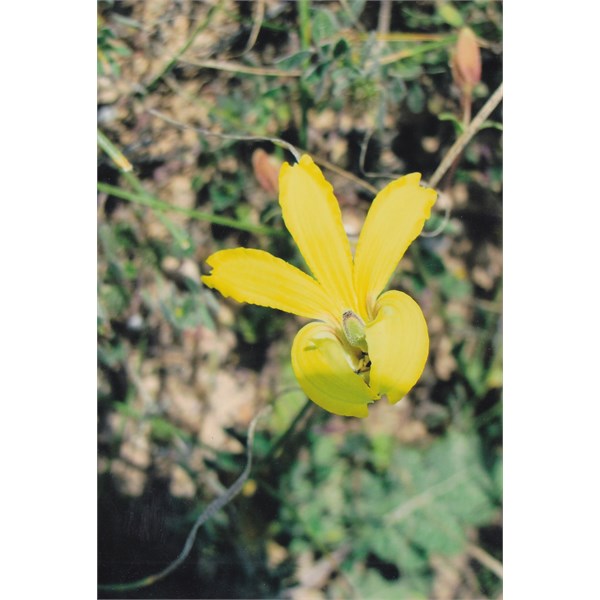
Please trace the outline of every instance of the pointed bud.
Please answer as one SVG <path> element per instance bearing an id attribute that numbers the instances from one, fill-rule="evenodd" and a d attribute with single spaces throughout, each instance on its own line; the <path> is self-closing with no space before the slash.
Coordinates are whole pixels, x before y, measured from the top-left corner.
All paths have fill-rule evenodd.
<path id="1" fill-rule="evenodd" d="M 367 344 L 365 334 L 365 325 L 361 318 L 352 311 L 350 310 L 343 313 L 342 323 L 345 335 L 350 345 L 358 348 L 365 353 L 367 352 Z"/>
<path id="2" fill-rule="evenodd" d="M 481 80 L 481 56 L 475 33 L 469 27 L 463 27 L 459 32 L 457 42 L 451 60 L 451 68 L 454 81 L 463 94 L 470 95 L 474 86 Z"/>
<path id="3" fill-rule="evenodd" d="M 255 176 L 260 185 L 268 192 L 273 194 L 277 194 L 279 187 L 279 173 L 281 165 L 277 164 L 275 160 L 263 150 L 259 148 L 252 153 L 252 163 Z"/>

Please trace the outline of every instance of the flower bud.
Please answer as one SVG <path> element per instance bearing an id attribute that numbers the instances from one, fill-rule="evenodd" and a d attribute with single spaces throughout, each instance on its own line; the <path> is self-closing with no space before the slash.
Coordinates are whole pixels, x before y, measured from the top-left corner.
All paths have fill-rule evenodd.
<path id="1" fill-rule="evenodd" d="M 281 165 L 276 163 L 274 159 L 263 150 L 259 148 L 252 153 L 252 163 L 255 176 L 260 185 L 268 192 L 274 194 L 278 194 L 279 184 L 279 172 Z"/>
<path id="2" fill-rule="evenodd" d="M 469 27 L 463 27 L 459 32 L 457 42 L 451 60 L 451 68 L 454 81 L 464 95 L 470 95 L 474 86 L 481 80 L 481 56 L 475 33 Z"/>
<path id="3" fill-rule="evenodd" d="M 367 352 L 367 346 L 365 334 L 365 325 L 361 318 L 352 311 L 350 310 L 343 313 L 342 322 L 345 335 L 350 345 L 358 348 L 364 352 Z"/>

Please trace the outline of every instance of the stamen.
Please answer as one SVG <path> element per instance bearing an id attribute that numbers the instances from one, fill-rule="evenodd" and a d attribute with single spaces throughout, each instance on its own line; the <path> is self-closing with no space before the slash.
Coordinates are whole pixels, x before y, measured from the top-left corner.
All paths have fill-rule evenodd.
<path id="1" fill-rule="evenodd" d="M 358 364 L 358 368 L 354 371 L 356 374 L 360 374 L 369 373 L 371 366 L 371 361 L 367 355 L 363 353 L 363 356 L 359 359 Z"/>

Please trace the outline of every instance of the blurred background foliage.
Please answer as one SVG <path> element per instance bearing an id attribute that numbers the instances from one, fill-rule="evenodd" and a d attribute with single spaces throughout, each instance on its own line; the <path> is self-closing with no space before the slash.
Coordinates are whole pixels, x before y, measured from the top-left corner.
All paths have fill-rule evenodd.
<path id="1" fill-rule="evenodd" d="M 335 187 L 349 239 L 355 241 L 374 193 L 395 176 L 417 170 L 429 179 L 454 141 L 502 80 L 502 3 L 480 0 L 460 2 L 336 1 L 130 1 L 98 3 L 98 539 L 100 583 L 129 582 L 159 571 L 176 558 L 195 519 L 243 471 L 247 426 L 263 405 L 274 410 L 258 424 L 253 471 L 241 494 L 201 528 L 192 553 L 178 570 L 153 586 L 125 592 L 101 590 L 101 597 L 246 598 L 499 598 L 502 593 L 502 321 L 502 106 L 487 120 L 439 185 L 440 197 L 426 230 L 437 235 L 420 237 L 410 248 L 389 286 L 409 292 L 423 308 L 431 333 L 430 357 L 421 381 L 399 405 L 374 404 L 365 420 L 340 418 L 307 405 L 290 368 L 289 350 L 300 319 L 258 307 L 235 304 L 201 285 L 206 257 L 218 249 L 242 245 L 264 249 L 302 267 L 302 261 L 283 226 L 277 199 L 277 171 L 282 161 L 294 158 L 274 137 L 311 153 Z M 474 33 L 482 74 L 467 88 L 456 71 L 457 40 L 466 26 Z"/>

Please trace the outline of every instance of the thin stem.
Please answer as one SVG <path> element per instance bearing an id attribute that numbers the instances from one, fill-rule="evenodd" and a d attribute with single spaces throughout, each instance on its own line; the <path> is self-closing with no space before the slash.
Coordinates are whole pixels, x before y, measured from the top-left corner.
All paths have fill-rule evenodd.
<path id="1" fill-rule="evenodd" d="M 468 554 L 485 566 L 497 576 L 501 579 L 503 579 L 503 564 L 480 547 L 473 544 L 468 544 L 467 549 Z"/>
<path id="2" fill-rule="evenodd" d="M 463 94 L 461 102 L 463 110 L 463 117 L 462 119 L 463 131 L 467 129 L 471 120 L 472 98 L 470 91 L 468 94 Z M 443 220 L 435 230 L 431 231 L 423 231 L 421 234 L 422 237 L 431 238 L 435 237 L 444 231 L 450 219 L 451 211 L 449 203 L 445 208 Z M 462 155 L 462 150 L 456 156 L 449 169 L 446 181 L 445 188 L 449 189 Z"/>
<path id="3" fill-rule="evenodd" d="M 309 11 L 310 7 L 310 0 L 298 0 L 298 9 L 300 24 L 300 35 L 301 49 L 306 50 L 310 47 L 311 37 L 311 30 L 310 15 Z"/>
<path id="4" fill-rule="evenodd" d="M 177 121 L 153 109 L 149 109 L 149 113 L 180 129 L 192 129 L 202 135 L 214 136 L 223 139 L 229 139 L 239 141 L 250 141 L 265 140 L 284 148 L 290 152 L 298 162 L 300 159 L 300 154 L 308 152 L 301 148 L 297 148 L 290 143 L 280 138 L 276 138 L 265 136 L 253 136 L 247 135 L 227 134 L 215 132 L 201 128 L 193 127 Z M 378 192 L 377 188 L 355 175 L 320 157 L 313 156 L 314 161 L 318 164 L 352 181 L 357 185 L 374 194 Z"/>
<path id="5" fill-rule="evenodd" d="M 120 171 L 122 176 L 135 191 L 131 192 L 115 186 L 101 182 L 96 183 L 98 190 L 122 199 L 150 207 L 159 211 L 169 211 L 181 213 L 191 218 L 258 234 L 277 235 L 282 235 L 281 231 L 267 226 L 255 225 L 197 210 L 171 205 L 153 196 L 145 189 L 143 184 L 135 174 L 132 165 L 117 147 L 98 129 L 97 133 L 98 145 L 113 161 Z"/>
<path id="6" fill-rule="evenodd" d="M 111 159 L 123 174 L 133 169 L 132 165 L 119 149 L 114 145 L 99 128 L 97 131 L 97 141 L 98 145 Z"/>
<path id="7" fill-rule="evenodd" d="M 225 71 L 230 72 L 271 77 L 291 77 L 296 78 L 302 75 L 302 70 L 285 70 L 267 67 L 254 67 L 235 62 L 222 60 L 213 60 L 209 59 L 199 60 L 184 58 L 179 61 L 180 63 L 187 64 L 198 67 Z"/>
<path id="8" fill-rule="evenodd" d="M 236 56 L 241 56 L 249 52 L 254 46 L 258 38 L 263 22 L 265 13 L 266 1 L 264 0 L 256 0 L 254 7 L 254 12 L 252 29 L 245 48 L 243 52 Z"/>
<path id="9" fill-rule="evenodd" d="M 477 132 L 483 123 L 498 105 L 502 99 L 503 93 L 503 84 L 501 83 L 479 112 L 471 122 L 467 128 L 455 142 L 446 154 L 444 158 L 428 182 L 429 186 L 435 189 L 456 158 Z"/>
<path id="10" fill-rule="evenodd" d="M 192 129 L 198 133 L 209 136 L 214 136 L 223 139 L 228 139 L 238 141 L 257 141 L 262 140 L 269 141 L 276 145 L 284 148 L 290 152 L 298 162 L 300 160 L 300 156 L 296 148 L 290 143 L 280 138 L 264 136 L 246 135 L 227 134 L 215 132 L 202 128 L 194 127 L 176 121 L 158 111 L 150 108 L 147 112 L 180 129 Z"/>
<path id="11" fill-rule="evenodd" d="M 442 49 L 456 41 L 456 36 L 450 36 L 440 41 L 436 41 L 428 43 L 424 43 L 414 48 L 403 49 L 397 52 L 391 53 L 382 57 L 377 60 L 378 64 L 383 65 L 391 64 L 395 62 L 423 54 L 435 50 Z"/>
<path id="12" fill-rule="evenodd" d="M 282 231 L 267 226 L 263 226 L 240 222 L 234 219 L 200 211 L 177 206 L 166 203 L 152 196 L 146 192 L 132 192 L 106 183 L 98 182 L 97 185 L 98 190 L 119 198 L 149 207 L 156 210 L 177 212 L 185 215 L 191 218 L 207 222 L 257 234 L 276 235 L 283 235 Z"/>
<path id="13" fill-rule="evenodd" d="M 295 417 L 286 430 L 270 448 L 264 460 L 267 461 L 274 456 L 283 444 L 290 436 L 306 414 L 313 404 L 311 400 L 307 399 L 305 403 Z M 288 391 L 296 391 L 296 387 L 295 389 Z"/>
<path id="14" fill-rule="evenodd" d="M 462 119 L 462 130 L 464 131 L 468 129 L 471 120 L 472 98 L 470 92 L 462 95 L 461 103 L 463 112 Z M 444 189 L 449 189 L 463 154 L 464 146 L 454 159 L 447 173 Z"/>
<path id="15" fill-rule="evenodd" d="M 194 544 L 199 528 L 238 494 L 243 487 L 250 474 L 252 466 L 254 435 L 258 421 L 272 410 L 269 405 L 260 411 L 253 419 L 249 427 L 247 437 L 247 458 L 246 465 L 243 471 L 233 484 L 220 496 L 213 500 L 197 519 L 188 536 L 183 548 L 178 557 L 160 572 L 130 583 L 116 584 L 99 584 L 99 589 L 118 591 L 126 591 L 149 586 L 166 577 L 180 566 L 188 556 Z"/>
<path id="16" fill-rule="evenodd" d="M 445 40 L 448 36 L 447 34 L 427 33 L 412 33 L 390 32 L 384 34 L 378 33 L 374 34 L 377 41 L 390 42 L 412 42 L 419 43 L 427 41 L 438 41 Z M 358 38 L 359 41 L 368 41 L 373 34 L 371 32 L 354 34 L 354 32 L 349 32 L 349 36 L 352 38 Z M 457 36 L 453 36 L 454 40 Z"/>
<path id="17" fill-rule="evenodd" d="M 310 0 L 298 0 L 298 6 L 301 50 L 305 51 L 309 49 L 311 40 L 310 4 Z M 304 147 L 308 146 L 308 107 L 310 99 L 309 91 L 304 79 L 300 78 L 299 83 L 300 99 L 301 123 L 299 135 L 300 139 L 300 145 Z M 303 62 L 304 69 L 308 68 L 308 58 L 305 58 Z"/>
<path id="18" fill-rule="evenodd" d="M 392 5 L 391 0 L 382 0 L 380 6 L 378 18 L 378 24 L 377 37 L 378 41 L 382 41 L 384 37 L 389 33 L 391 17 L 391 11 Z"/>

